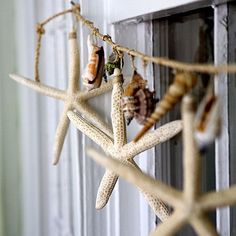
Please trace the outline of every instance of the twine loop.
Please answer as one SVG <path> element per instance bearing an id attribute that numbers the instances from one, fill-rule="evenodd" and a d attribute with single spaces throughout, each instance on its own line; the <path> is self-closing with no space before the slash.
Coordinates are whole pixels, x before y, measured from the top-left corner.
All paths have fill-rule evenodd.
<path id="1" fill-rule="evenodd" d="M 111 41 L 112 39 L 110 35 L 106 34 L 107 35 L 103 35 L 102 38 L 103 41 Z"/>
<path id="2" fill-rule="evenodd" d="M 92 31 L 92 32 L 96 37 L 99 32 L 99 29 L 95 27 L 94 28 Z"/>
<path id="3" fill-rule="evenodd" d="M 75 4 L 72 0 L 71 2 L 72 6 L 72 11 L 75 13 L 79 13 L 80 15 L 80 11 L 81 7 L 80 9 L 80 4 L 76 3 Z"/>
<path id="4" fill-rule="evenodd" d="M 45 34 L 45 30 L 42 24 L 38 23 L 36 26 L 36 32 L 41 35 Z"/>

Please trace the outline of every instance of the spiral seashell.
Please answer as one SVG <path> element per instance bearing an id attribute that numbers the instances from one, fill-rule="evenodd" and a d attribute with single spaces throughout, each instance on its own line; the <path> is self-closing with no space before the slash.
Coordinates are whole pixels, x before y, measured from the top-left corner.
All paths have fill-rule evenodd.
<path id="1" fill-rule="evenodd" d="M 147 83 L 147 81 L 142 78 L 141 75 L 134 71 L 134 73 L 131 82 L 126 88 L 124 92 L 124 94 L 122 98 L 122 104 L 123 110 L 127 125 L 131 122 L 134 117 L 136 119 L 138 123 L 143 124 L 146 120 L 147 117 L 151 115 L 154 110 L 156 101 L 157 100 L 153 98 L 154 93 L 149 91 L 149 89 L 145 88 Z"/>
<path id="2" fill-rule="evenodd" d="M 175 75 L 175 77 L 174 82 L 171 84 L 163 99 L 157 105 L 155 110 L 152 114 L 147 120 L 144 126 L 141 130 L 137 135 L 134 140 L 136 142 L 157 122 L 170 110 L 174 107 L 174 105 L 180 101 L 182 97 L 186 94 L 196 85 L 197 81 L 197 77 L 193 74 L 186 72 L 180 72 Z"/>
<path id="3" fill-rule="evenodd" d="M 154 111 L 157 100 L 157 99 L 154 98 L 154 92 L 150 92 L 149 89 L 145 88 L 146 89 L 142 89 L 138 90 L 134 97 L 137 102 L 138 106 L 138 108 L 134 113 L 134 117 L 139 124 L 143 124 L 147 121 L 146 120 L 153 112 Z"/>
<path id="4" fill-rule="evenodd" d="M 139 108 L 137 98 L 136 100 L 134 96 L 124 96 L 126 97 L 122 97 L 122 104 L 124 115 L 126 122 L 126 123 L 128 126 L 134 117 L 135 115 L 135 112 L 137 112 Z"/>
<path id="5" fill-rule="evenodd" d="M 211 144 L 220 133 L 221 129 L 221 122 L 219 108 L 219 101 L 218 97 L 213 94 L 213 89 L 207 91 L 207 93 L 200 104 L 196 115 L 194 124 L 195 130 L 195 138 L 197 142 L 198 146 L 200 150 L 204 150 L 209 144 Z"/>
<path id="6" fill-rule="evenodd" d="M 86 67 L 85 71 L 82 76 L 83 82 L 83 83 L 88 90 L 95 89 L 93 88 L 97 88 L 101 85 L 103 74 L 104 76 L 104 66 L 105 62 L 104 57 L 104 52 L 103 47 L 100 47 L 92 43 L 91 35 L 89 35 L 87 40 L 88 46 L 89 57 L 89 61 Z"/>
<path id="7" fill-rule="evenodd" d="M 147 82 L 148 81 L 144 80 L 140 74 L 139 75 L 135 69 L 134 71 L 131 82 L 128 84 L 124 91 L 124 95 L 123 95 L 124 97 L 129 96 L 127 97 L 131 96 L 135 96 L 134 95 L 139 89 L 143 89 L 146 88 Z"/>

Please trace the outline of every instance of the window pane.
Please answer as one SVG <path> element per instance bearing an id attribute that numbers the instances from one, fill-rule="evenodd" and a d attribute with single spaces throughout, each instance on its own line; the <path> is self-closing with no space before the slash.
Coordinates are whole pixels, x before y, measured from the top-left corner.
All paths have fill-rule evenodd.
<path id="1" fill-rule="evenodd" d="M 187 62 L 211 62 L 214 60 L 213 55 L 214 42 L 213 37 L 213 17 L 214 13 L 212 8 L 206 8 L 198 11 L 194 11 L 187 14 L 181 14 L 158 20 L 154 20 L 153 24 L 154 36 L 154 56 L 160 56 Z M 182 136 L 180 135 L 170 141 L 156 148 L 157 156 L 157 161 L 156 165 L 157 169 L 156 177 L 178 188 L 182 189 L 182 175 L 183 171 L 182 166 Z M 215 189 L 215 171 L 214 144 L 203 155 L 202 161 L 203 171 L 203 176 L 202 185 L 203 191 Z M 155 87 L 158 97 L 162 98 L 169 85 L 173 80 L 173 72 L 163 67 L 156 66 L 154 67 L 155 75 Z M 211 80 L 210 76 L 206 75 L 201 75 L 197 88 L 194 89 L 193 93 L 196 98 L 197 102 L 199 102 L 203 95 L 207 86 L 207 82 Z M 160 123 L 165 123 L 171 120 L 180 119 L 180 104 L 178 104 L 169 114 L 162 119 Z M 189 227 L 183 230 L 179 235 L 195 235 Z M 215 213 L 210 216 L 215 223 Z"/>

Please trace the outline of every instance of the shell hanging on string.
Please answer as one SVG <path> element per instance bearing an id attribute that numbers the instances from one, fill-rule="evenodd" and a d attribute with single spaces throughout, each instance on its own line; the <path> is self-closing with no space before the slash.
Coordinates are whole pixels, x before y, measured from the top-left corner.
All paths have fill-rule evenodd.
<path id="1" fill-rule="evenodd" d="M 116 68 L 121 69 L 122 66 L 123 68 L 124 61 L 123 63 L 123 58 L 119 56 L 118 52 L 114 51 L 113 51 L 110 56 L 109 55 L 108 61 L 105 65 L 105 70 L 106 70 L 108 75 L 110 76 L 114 73 L 114 69 Z"/>
<path id="2" fill-rule="evenodd" d="M 220 133 L 221 129 L 221 121 L 219 107 L 219 101 L 218 97 L 214 95 L 213 90 L 212 88 L 209 88 L 206 95 L 205 96 L 200 104 L 196 114 L 194 126 L 195 128 L 195 138 L 200 150 L 201 151 L 205 150 L 209 144 L 211 144 L 216 138 Z"/>
<path id="3" fill-rule="evenodd" d="M 179 102 L 185 94 L 186 94 L 196 85 L 197 81 L 197 76 L 191 73 L 185 72 L 178 72 L 175 76 L 174 82 L 171 84 L 163 99 L 159 102 L 151 116 L 146 119 L 145 125 L 137 135 L 134 140 L 135 142 L 139 140 L 150 128 L 164 116 L 167 112 L 173 108 L 175 104 Z"/>
<path id="4" fill-rule="evenodd" d="M 104 52 L 103 47 L 100 47 L 93 43 L 92 35 L 88 35 L 87 43 L 88 49 L 89 60 L 84 73 L 82 74 L 83 83 L 87 89 L 87 90 L 91 90 L 100 87 L 104 73 L 104 63 L 105 65 Z"/>
<path id="5" fill-rule="evenodd" d="M 149 90 L 150 89 L 146 88 L 147 82 L 147 81 L 142 78 L 135 70 L 132 79 L 130 83 L 125 89 L 124 94 L 122 98 L 122 104 L 123 110 L 127 125 L 129 125 L 134 117 L 139 124 L 144 124 L 146 120 L 146 118 L 150 116 L 154 110 L 157 99 L 154 98 L 154 92 L 149 91 Z"/>

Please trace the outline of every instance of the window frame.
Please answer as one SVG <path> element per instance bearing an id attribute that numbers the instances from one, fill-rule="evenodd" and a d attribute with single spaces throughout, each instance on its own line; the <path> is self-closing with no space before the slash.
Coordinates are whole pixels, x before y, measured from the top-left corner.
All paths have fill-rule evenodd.
<path id="1" fill-rule="evenodd" d="M 168 1 L 168 4 L 160 6 L 159 3 L 151 2 L 149 7 L 149 13 L 147 8 L 143 7 L 145 4 L 140 1 L 136 1 L 135 8 L 130 1 L 127 7 L 127 1 L 120 1 L 117 3 L 113 0 L 111 0 L 110 6 L 117 11 L 109 17 L 109 22 L 117 24 L 118 21 L 120 24 L 138 23 L 149 20 L 149 22 L 154 19 L 158 19 L 176 14 L 204 8 L 210 6 L 214 6 L 214 60 L 215 64 L 224 64 L 228 63 L 228 47 L 229 41 L 227 16 L 228 18 L 228 3 L 234 1 L 230 0 L 208 1 L 210 0 L 198 1 Z M 221 137 L 216 140 L 215 145 L 215 160 L 216 182 L 216 190 L 227 188 L 230 186 L 230 163 L 232 166 L 232 160 L 230 161 L 230 150 L 229 127 L 229 123 L 231 119 L 229 116 L 229 83 L 227 74 L 221 74 L 215 77 L 215 92 L 220 95 L 221 111 L 223 115 L 222 120 L 223 127 Z M 218 208 L 216 218 L 217 229 L 220 235 L 228 235 L 235 231 L 235 226 L 230 224 L 230 208 L 228 207 L 219 210 Z M 157 155 L 168 155 L 168 149 L 163 152 L 158 151 Z M 131 9 L 132 7 L 132 13 L 124 11 L 126 8 Z M 163 177 L 160 171 L 159 177 Z M 124 12 L 120 16 L 119 12 Z M 162 166 L 160 162 L 157 166 Z M 139 11 L 140 7 L 143 10 Z M 165 171 L 169 172 L 166 168 Z M 112 10 L 109 11 L 113 13 Z"/>

